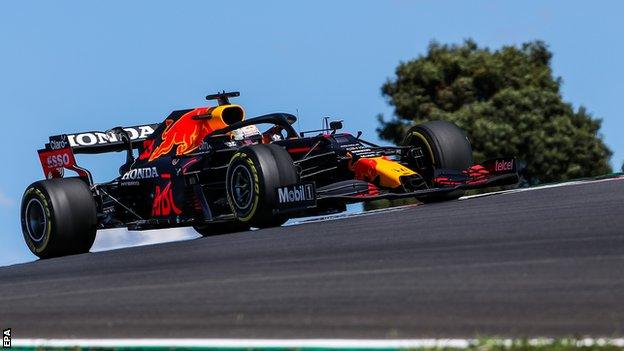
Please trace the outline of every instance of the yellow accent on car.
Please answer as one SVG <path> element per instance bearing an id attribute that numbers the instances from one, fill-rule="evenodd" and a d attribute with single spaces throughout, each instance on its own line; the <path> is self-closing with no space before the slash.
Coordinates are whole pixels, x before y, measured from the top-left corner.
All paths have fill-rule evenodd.
<path id="1" fill-rule="evenodd" d="M 245 152 L 237 152 L 231 157 L 230 164 L 237 159 L 243 159 L 247 164 L 249 168 L 251 174 L 253 178 L 253 192 L 254 190 L 253 202 L 249 211 L 246 216 L 238 216 L 233 200 L 229 194 L 227 196 L 227 200 L 229 205 L 233 212 L 237 217 L 239 221 L 244 222 L 248 222 L 254 215 L 257 210 L 260 196 L 259 179 L 258 172 L 254 163 Z"/>
<path id="2" fill-rule="evenodd" d="M 234 123 L 242 121 L 245 119 L 245 111 L 240 105 L 230 104 L 228 105 L 222 105 L 210 108 L 209 111 L 211 117 L 207 122 L 212 130 L 216 130 L 224 128 Z"/>
<path id="3" fill-rule="evenodd" d="M 46 248 L 50 240 L 50 236 L 52 228 L 53 223 L 53 219 L 51 213 L 48 202 L 43 192 L 36 188 L 32 188 L 28 188 L 25 194 L 25 197 L 32 193 L 40 199 L 41 203 L 44 208 L 45 214 L 47 221 L 47 227 L 45 228 L 46 232 L 43 238 L 42 237 L 43 241 L 39 248 L 35 247 L 28 239 L 26 242 L 33 252 L 42 253 Z"/>
<path id="4" fill-rule="evenodd" d="M 395 188 L 401 186 L 401 182 L 400 177 L 405 176 L 409 176 L 417 173 L 408 168 L 402 165 L 383 156 L 371 158 L 377 163 L 375 167 L 376 171 L 379 176 L 379 184 L 383 187 Z"/>
<path id="5" fill-rule="evenodd" d="M 252 206 L 247 216 L 239 217 L 239 220 L 243 222 L 247 222 L 251 220 L 257 210 L 260 196 L 259 179 L 258 172 L 254 163 L 250 158 L 246 158 L 246 162 L 249 166 L 253 178 L 254 186 L 254 197 Z"/>

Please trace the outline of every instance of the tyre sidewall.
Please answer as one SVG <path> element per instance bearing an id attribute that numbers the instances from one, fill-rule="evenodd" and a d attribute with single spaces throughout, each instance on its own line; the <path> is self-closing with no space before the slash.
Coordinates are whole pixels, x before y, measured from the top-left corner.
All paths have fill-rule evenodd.
<path id="1" fill-rule="evenodd" d="M 22 227 L 25 240 L 28 246 L 34 254 L 41 258 L 47 258 L 88 252 L 94 242 L 97 230 L 97 212 L 96 205 L 88 185 L 78 178 L 65 178 L 63 179 L 55 179 L 36 182 L 27 188 L 22 201 L 21 216 Z M 47 221 L 46 233 L 40 243 L 35 241 L 27 234 L 25 211 L 29 200 L 34 198 L 38 199 L 43 206 Z"/>
<path id="2" fill-rule="evenodd" d="M 261 188 L 262 180 L 262 176 L 259 170 L 259 165 L 254 154 L 243 149 L 233 155 L 228 168 L 226 179 L 227 200 L 236 217 L 240 222 L 249 223 L 257 212 L 263 192 Z M 252 186 L 250 205 L 246 208 L 242 208 L 235 202 L 232 187 L 233 177 L 232 172 L 239 166 L 243 167 L 248 171 L 251 176 Z"/>
<path id="3" fill-rule="evenodd" d="M 472 148 L 465 132 L 452 123 L 445 121 L 431 121 L 416 126 L 409 131 L 408 138 L 412 138 L 417 137 L 426 139 L 428 150 L 424 150 L 433 154 L 435 168 L 450 169 L 465 169 L 473 165 L 472 152 Z"/>
<path id="4" fill-rule="evenodd" d="M 276 188 L 297 183 L 298 177 L 291 158 L 287 152 L 279 146 L 270 144 L 266 145 L 261 144 L 243 148 L 233 155 L 229 165 L 226 180 L 226 188 L 228 201 L 232 210 L 239 221 L 260 228 L 280 225 L 285 222 L 288 218 L 274 214 L 276 206 Z M 253 182 L 252 203 L 248 210 L 239 208 L 233 199 L 232 188 L 232 174 L 235 168 L 241 164 L 250 172 Z"/>
<path id="5" fill-rule="evenodd" d="M 423 175 L 429 184 L 432 184 L 433 174 L 433 168 L 444 169 L 457 169 L 462 170 L 473 165 L 472 150 L 470 143 L 465 132 L 454 124 L 450 122 L 436 120 L 438 121 L 431 121 L 415 126 L 409 130 L 403 145 L 413 146 L 416 140 L 424 144 L 426 150 L 422 151 L 428 154 L 428 157 L 432 163 L 432 168 Z M 435 202 L 456 199 L 464 195 L 464 190 L 457 190 L 448 193 L 423 199 L 424 202 Z"/>
<path id="6" fill-rule="evenodd" d="M 24 239 L 32 253 L 40 257 L 44 256 L 51 251 L 51 233 L 56 224 L 54 212 L 51 200 L 44 189 L 36 183 L 28 187 L 24 194 L 21 206 L 21 222 Z M 44 236 L 39 242 L 30 237 L 26 221 L 26 208 L 28 204 L 32 199 L 38 200 L 44 209 L 44 214 L 46 217 L 46 227 L 44 230 Z"/>

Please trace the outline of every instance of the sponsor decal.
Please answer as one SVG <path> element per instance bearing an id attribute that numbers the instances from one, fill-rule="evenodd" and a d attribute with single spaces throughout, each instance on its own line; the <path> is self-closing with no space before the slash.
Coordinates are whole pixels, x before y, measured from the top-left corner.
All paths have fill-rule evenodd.
<path id="1" fill-rule="evenodd" d="M 156 167 L 149 167 L 147 168 L 141 168 L 133 169 L 127 172 L 122 176 L 121 180 L 136 180 L 156 178 L 160 176 L 159 175 Z"/>
<path id="2" fill-rule="evenodd" d="M 340 145 L 341 148 L 347 150 L 345 151 L 349 152 L 355 156 L 364 158 L 377 157 L 381 155 L 381 152 L 372 149 L 368 147 L 362 145 L 358 143 L 354 144 L 352 144 Z"/>
<path id="3" fill-rule="evenodd" d="M 495 163 L 495 171 L 499 172 L 510 171 L 513 169 L 513 159 L 511 160 L 496 160 Z"/>
<path id="4" fill-rule="evenodd" d="M 173 213 L 179 216 L 182 212 L 176 205 L 174 201 L 173 194 L 171 187 L 171 182 L 169 182 L 165 188 L 161 190 L 161 186 L 156 186 L 155 191 L 155 195 L 152 210 L 152 217 L 169 216 Z"/>
<path id="5" fill-rule="evenodd" d="M 3 330 L 3 348 L 6 349 L 10 349 L 11 347 L 11 328 L 9 328 Z"/>
<path id="6" fill-rule="evenodd" d="M 314 206 L 316 202 L 315 190 L 314 183 L 302 183 L 276 188 L 278 208 L 292 208 Z"/>
<path id="7" fill-rule="evenodd" d="M 204 138 L 213 131 L 205 121 L 194 119 L 195 116 L 209 114 L 210 108 L 199 108 L 188 112 L 181 116 L 177 120 L 169 119 L 165 120 L 166 128 L 161 135 L 161 143 L 154 150 L 149 159 L 151 161 L 169 153 L 175 148 L 175 152 L 177 156 L 183 155 L 191 152 L 197 149 Z"/>
<path id="8" fill-rule="evenodd" d="M 139 156 L 139 160 L 144 160 L 149 159 L 149 158 L 153 151 L 155 143 L 155 139 L 148 139 L 143 141 L 142 150 L 143 148 L 143 150 Z"/>
<path id="9" fill-rule="evenodd" d="M 76 164 L 76 161 L 71 148 L 68 147 L 56 150 L 43 150 L 39 151 L 39 156 L 43 171 L 47 179 L 58 178 L 62 178 L 64 175 L 64 170 L 65 168 L 80 172 Z"/>
<path id="10" fill-rule="evenodd" d="M 237 141 L 241 141 L 245 139 L 249 138 L 252 136 L 261 135 L 260 131 L 258 129 L 255 125 L 250 125 L 235 130 L 231 132 L 232 138 L 233 139 Z M 280 139 L 277 140 L 281 140 L 281 137 Z"/>
<path id="11" fill-rule="evenodd" d="M 383 156 L 382 152 L 372 149 L 369 147 L 364 145 L 358 141 L 352 136 L 348 134 L 344 134 L 340 135 L 336 135 L 332 138 L 338 143 L 339 147 L 345 150 L 355 156 L 358 157 L 368 158 L 372 157 Z"/>
<path id="12" fill-rule="evenodd" d="M 212 145 L 209 143 L 205 141 L 202 141 L 198 148 L 198 151 L 203 152 L 208 152 L 212 150 Z"/>
<path id="13" fill-rule="evenodd" d="M 63 135 L 59 137 L 61 138 L 55 139 L 51 139 L 50 142 L 50 147 L 52 150 L 56 150 L 63 149 L 69 146 L 69 143 L 68 139 L 66 135 Z"/>
<path id="14" fill-rule="evenodd" d="M 46 157 L 46 161 L 47 167 L 52 168 L 63 168 L 70 165 L 70 157 L 68 153 L 60 153 L 62 154 L 58 154 L 50 155 Z"/>
<path id="15" fill-rule="evenodd" d="M 84 132 L 86 133 L 69 134 L 58 137 L 51 137 L 50 147 L 54 149 L 53 142 L 62 142 L 64 138 L 70 147 L 82 147 L 104 145 L 120 142 L 115 134 L 109 134 L 102 132 Z M 144 126 L 129 127 L 123 128 L 128 134 L 131 140 L 143 140 L 153 134 L 155 125 L 142 125 Z"/>

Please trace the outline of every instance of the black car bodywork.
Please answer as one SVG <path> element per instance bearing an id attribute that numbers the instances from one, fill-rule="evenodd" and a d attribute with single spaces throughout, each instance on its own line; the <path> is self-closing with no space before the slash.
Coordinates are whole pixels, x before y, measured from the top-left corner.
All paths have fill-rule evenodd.
<path id="1" fill-rule="evenodd" d="M 272 199 L 263 215 L 280 217 L 280 220 L 265 223 L 279 224 L 288 218 L 340 212 L 345 210 L 345 204 L 385 198 L 389 199 L 411 197 L 424 201 L 457 198 L 462 190 L 517 183 L 518 179 L 514 158 L 504 158 L 488 161 L 480 165 L 469 164 L 461 169 L 436 168 L 432 146 L 417 143 L 401 146 L 379 146 L 361 139 L 360 135 L 341 132 L 342 122 L 326 122 L 325 129 L 298 134 L 292 126 L 297 117 L 286 113 L 275 113 L 245 120 L 243 108 L 228 101 L 239 93 L 221 93 L 206 97 L 218 100 L 219 106 L 176 111 L 170 114 L 163 123 L 124 128 L 118 127 L 106 132 L 91 132 L 53 136 L 39 154 L 47 179 L 63 178 L 65 169 L 74 170 L 90 189 L 97 210 L 97 229 L 126 227 L 135 230 L 188 226 L 201 227 L 205 225 L 241 222 L 242 216 L 235 211 L 236 197 L 247 193 L 239 188 L 244 182 L 232 169 L 233 158 L 246 150 L 279 153 L 279 162 L 287 161 L 294 170 L 288 184 L 280 183 L 273 189 L 262 189 L 258 194 Z M 113 152 L 127 152 L 127 160 L 120 168 L 120 176 L 109 182 L 95 184 L 89 171 L 78 166 L 73 154 Z M 231 133 L 249 126 L 267 127 L 264 133 L 234 138 Z"/>

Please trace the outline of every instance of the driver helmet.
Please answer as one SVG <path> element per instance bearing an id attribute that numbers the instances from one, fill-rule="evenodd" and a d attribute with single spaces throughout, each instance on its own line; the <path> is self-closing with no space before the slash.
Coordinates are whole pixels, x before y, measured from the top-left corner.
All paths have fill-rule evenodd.
<path id="1" fill-rule="evenodd" d="M 229 133 L 234 140 L 238 141 L 250 138 L 250 137 L 262 135 L 258 128 L 254 125 L 250 125 L 235 130 Z"/>

